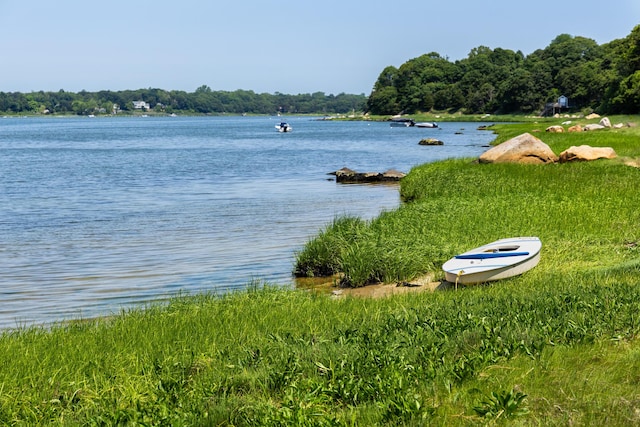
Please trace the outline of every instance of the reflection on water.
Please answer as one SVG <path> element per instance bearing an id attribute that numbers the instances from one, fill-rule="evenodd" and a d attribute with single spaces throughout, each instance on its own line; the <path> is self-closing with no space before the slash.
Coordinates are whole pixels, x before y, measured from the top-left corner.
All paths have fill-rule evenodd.
<path id="1" fill-rule="evenodd" d="M 293 287 L 292 272 L 295 252 L 338 215 L 352 214 L 368 219 L 399 205 L 398 186 L 338 185 L 327 174 L 345 166 L 358 171 L 384 171 L 392 168 L 407 172 L 414 165 L 444 158 L 479 155 L 493 136 L 486 132 L 466 131 L 459 136 L 460 123 L 437 130 L 391 128 L 385 123 L 313 121 L 307 118 L 287 118 L 296 131 L 284 134 L 273 131 L 275 118 L 228 118 L 38 118 L 0 120 L 0 300 L 0 328 L 43 323 L 67 319 L 103 315 L 181 293 L 220 292 L 245 288 L 254 278 Z M 446 146 L 426 147 L 417 145 L 426 132 L 436 132 Z"/>

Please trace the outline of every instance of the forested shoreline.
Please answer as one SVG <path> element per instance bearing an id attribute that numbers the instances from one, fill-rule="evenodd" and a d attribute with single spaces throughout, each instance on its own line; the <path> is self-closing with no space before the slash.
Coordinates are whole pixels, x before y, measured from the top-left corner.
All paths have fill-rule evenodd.
<path id="1" fill-rule="evenodd" d="M 521 52 L 498 48 L 493 49 L 483 46 L 472 49 L 467 58 L 453 62 L 434 52 L 410 60 L 398 67 L 388 66 L 379 75 L 367 104 L 367 110 L 373 114 L 392 114 L 436 110 L 460 111 L 467 114 L 482 113 L 508 113 L 541 114 L 552 111 L 561 97 L 568 100 L 568 105 L 556 105 L 565 110 L 584 111 L 612 114 L 636 114 L 640 112 L 640 26 L 636 26 L 627 37 L 599 45 L 593 39 L 565 34 L 558 35 L 549 45 L 526 56 Z"/>
<path id="2" fill-rule="evenodd" d="M 247 90 L 225 91 L 215 91 L 204 85 L 191 92 L 153 88 L 133 90 L 115 91 L 106 90 L 95 92 L 82 91 L 78 93 L 64 91 L 50 92 L 41 91 L 28 93 L 12 92 L 0 92 L 0 114 L 72 114 L 81 115 L 114 114 L 130 114 L 137 111 L 153 113 L 174 114 L 270 114 L 283 113 L 290 114 L 344 114 L 365 109 L 367 99 L 365 95 L 340 94 L 336 95 L 319 92 L 297 95 L 257 93 Z"/>
<path id="3" fill-rule="evenodd" d="M 56 92 L 0 92 L 0 114 L 130 114 L 137 111 L 170 114 L 341 114 L 366 112 L 375 115 L 409 114 L 434 111 L 459 112 L 466 114 L 528 114 L 543 115 L 560 111 L 612 114 L 640 114 L 640 24 L 625 38 L 600 45 L 590 38 L 565 34 L 558 35 L 549 45 L 526 56 L 520 51 L 480 46 L 472 49 L 467 58 L 453 62 L 437 53 L 433 52 L 408 60 L 399 67 L 388 66 L 380 73 L 369 96 L 342 93 L 335 95 L 322 92 L 292 95 L 280 93 L 256 93 L 250 90 L 216 91 L 204 84 L 192 92 L 153 88 L 118 91 L 105 90 L 94 92 L 81 91 L 77 93 L 60 90 Z"/>

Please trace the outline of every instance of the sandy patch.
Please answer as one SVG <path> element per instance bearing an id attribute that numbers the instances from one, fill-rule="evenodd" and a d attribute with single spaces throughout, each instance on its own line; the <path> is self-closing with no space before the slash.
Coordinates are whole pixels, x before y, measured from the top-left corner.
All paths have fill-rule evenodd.
<path id="1" fill-rule="evenodd" d="M 341 288 L 332 290 L 332 296 L 336 298 L 349 296 L 358 297 L 381 298 L 395 295 L 416 292 L 443 290 L 452 288 L 453 285 L 447 282 L 435 281 L 432 275 L 427 275 L 408 282 L 385 284 L 387 283 L 374 284 L 356 288 Z"/>

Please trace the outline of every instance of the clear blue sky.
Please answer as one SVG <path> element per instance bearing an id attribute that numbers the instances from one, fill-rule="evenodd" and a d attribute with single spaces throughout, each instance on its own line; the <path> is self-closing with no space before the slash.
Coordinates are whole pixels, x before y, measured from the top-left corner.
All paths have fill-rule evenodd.
<path id="1" fill-rule="evenodd" d="M 75 0 L 0 0 L 0 92 L 57 91 L 63 89 L 70 92 L 151 88 L 192 91 L 204 84 L 215 90 L 252 90 L 258 93 L 369 93 L 380 72 L 389 64 L 398 67 L 408 60 L 429 52 L 436 52 L 452 61 L 465 58 L 472 48 L 484 46 L 522 51 L 525 55 L 547 46 L 559 34 L 588 37 L 601 44 L 627 36 L 640 21 L 640 0 L 543 0 L 522 2 L 517 0 L 468 0 L 448 1 L 406 0 L 402 2 L 371 0 L 270 1 L 266 0 L 109 0 L 97 1 Z"/>

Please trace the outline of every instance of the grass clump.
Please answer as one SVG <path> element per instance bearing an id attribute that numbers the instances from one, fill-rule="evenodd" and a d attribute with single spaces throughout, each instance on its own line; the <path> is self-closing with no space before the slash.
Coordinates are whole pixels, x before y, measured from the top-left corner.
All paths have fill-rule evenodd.
<path id="1" fill-rule="evenodd" d="M 359 218 L 346 216 L 344 217 L 336 218 L 331 225 L 319 233 L 319 235 L 308 242 L 304 251 L 298 254 L 294 274 L 299 277 L 330 276 L 340 272 L 344 268 L 340 261 L 344 258 L 342 252 L 343 248 L 348 248 L 358 240 L 358 236 L 366 229 L 366 223 Z"/>

